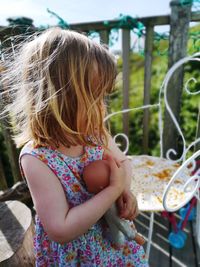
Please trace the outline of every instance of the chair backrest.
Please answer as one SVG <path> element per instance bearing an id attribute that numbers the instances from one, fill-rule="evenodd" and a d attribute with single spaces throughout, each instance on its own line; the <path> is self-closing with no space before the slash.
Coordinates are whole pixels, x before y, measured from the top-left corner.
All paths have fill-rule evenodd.
<path id="1" fill-rule="evenodd" d="M 172 76 L 174 72 L 184 64 L 188 62 L 195 61 L 196 61 L 200 62 L 200 53 L 196 53 L 196 54 L 184 58 L 180 60 L 171 67 L 166 75 L 160 90 L 159 103 L 160 104 L 159 111 L 159 116 L 160 120 L 159 123 L 161 124 L 159 128 L 160 129 L 161 151 L 161 156 L 163 156 L 167 158 L 167 159 L 171 159 L 169 154 L 176 154 L 177 152 L 172 149 L 169 149 L 166 154 L 167 155 L 163 155 L 163 126 L 162 128 L 163 116 L 161 107 L 161 103 L 162 97 L 161 95 L 163 92 L 164 104 L 169 114 L 176 128 L 178 133 L 182 140 L 183 146 L 183 151 L 181 155 L 177 160 L 176 158 L 176 162 L 184 162 L 188 156 L 188 152 L 193 148 L 197 147 L 197 146 L 200 142 L 200 136 L 194 136 L 194 140 L 192 142 L 188 143 L 180 126 L 175 116 L 174 115 L 167 98 L 167 91 L 168 85 Z M 190 82 L 197 82 L 197 80 L 193 77 L 192 77 L 185 83 L 184 88 L 185 92 L 189 95 L 199 95 L 200 97 L 200 90 L 199 90 L 195 92 L 191 92 L 188 87 Z M 197 128 L 197 133 L 198 131 L 198 127 L 200 127 L 199 119 L 200 115 L 200 102 L 199 105 L 199 111 L 196 115 L 197 120 L 196 124 Z"/>
<path id="2" fill-rule="evenodd" d="M 160 88 L 158 98 L 158 102 L 151 105 L 151 104 L 138 107 L 120 110 L 112 113 L 106 116 L 105 121 L 109 120 L 110 118 L 119 114 L 125 113 L 133 111 L 138 111 L 148 109 L 153 109 L 157 108 L 159 115 L 158 124 L 160 141 L 160 156 L 169 159 L 173 160 L 180 163 L 185 161 L 187 157 L 189 151 L 200 143 L 200 137 L 195 136 L 193 141 L 188 144 L 185 137 L 183 132 L 172 110 L 168 101 L 167 96 L 168 85 L 171 78 L 174 72 L 184 64 L 191 61 L 196 61 L 200 62 L 200 53 L 195 53 L 194 55 L 186 57 L 180 60 L 171 67 L 167 73 Z M 170 157 L 174 154 L 178 153 L 172 149 L 169 149 L 165 156 L 163 150 L 163 128 L 164 114 L 162 105 L 163 101 L 165 107 L 169 114 L 182 140 L 183 146 L 183 151 L 180 157 L 175 160 Z M 191 81 L 197 82 L 195 78 L 191 77 L 186 83 L 184 87 L 185 92 L 189 95 L 200 95 L 200 89 L 196 92 L 190 92 L 188 86 Z M 126 141 L 126 147 L 124 151 L 125 155 L 128 151 L 130 142 L 128 137 L 123 133 L 119 133 L 113 137 L 116 138 L 121 135 Z M 197 117 L 197 127 L 200 126 L 200 102 L 199 105 L 199 114 L 195 117 Z"/>

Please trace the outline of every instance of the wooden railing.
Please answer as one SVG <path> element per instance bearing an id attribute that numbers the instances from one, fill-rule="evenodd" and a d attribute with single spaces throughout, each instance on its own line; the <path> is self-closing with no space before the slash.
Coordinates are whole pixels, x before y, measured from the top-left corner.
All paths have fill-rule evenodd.
<path id="1" fill-rule="evenodd" d="M 171 15 L 146 17 L 137 18 L 138 21 L 144 24 L 145 28 L 145 40 L 144 55 L 145 59 L 144 70 L 144 98 L 143 103 L 147 106 L 150 102 L 151 83 L 152 73 L 152 57 L 154 37 L 154 26 L 170 25 L 169 52 L 168 67 L 170 67 L 178 60 L 186 55 L 189 24 L 191 22 L 200 22 L 200 13 L 191 13 L 191 5 L 180 6 L 179 1 L 177 0 L 173 0 L 171 3 Z M 123 103 L 122 108 L 125 109 L 129 108 L 129 95 L 130 83 L 129 79 L 130 75 L 130 29 L 126 27 L 121 27 L 122 35 L 122 52 L 123 66 L 122 70 L 123 76 Z M 69 24 L 70 29 L 81 32 L 86 32 L 95 31 L 99 32 L 101 40 L 104 44 L 109 44 L 109 34 L 112 29 L 118 27 L 119 23 L 118 19 L 114 20 L 110 20 L 105 25 L 105 21 Z M 165 123 L 164 132 L 165 137 L 164 142 L 164 150 L 166 151 L 170 148 L 176 146 L 174 142 L 176 133 L 173 129 L 171 122 L 166 113 Z M 143 152 L 148 153 L 149 120 L 149 112 L 147 108 L 144 112 L 143 123 Z M 169 98 L 174 114 L 178 118 L 180 109 L 179 102 L 181 90 L 177 90 L 177 93 L 173 95 L 169 93 Z M 0 40 L 3 40 L 9 36 L 19 34 L 21 30 L 20 27 L 0 27 Z M 183 69 L 180 69 L 176 74 L 169 86 L 173 89 L 176 82 L 176 87 L 182 88 L 183 80 Z M 15 161 L 12 156 L 17 154 L 11 143 L 9 154 L 10 165 L 12 166 L 13 177 L 16 177 L 16 167 L 18 170 L 18 164 L 15 156 Z M 129 117 L 127 112 L 123 116 L 123 132 L 128 135 L 129 129 Z M 0 173 L 3 173 L 3 169 L 0 166 Z M 18 176 L 15 181 L 21 179 Z M 35 27 L 30 30 L 37 30 Z M 3 176 L 3 174 L 1 174 L 0 181 Z M 9 137 L 9 142 L 12 142 Z M 200 128 L 200 122 L 199 124 L 199 130 Z M 168 90 L 170 93 L 170 88 Z"/>

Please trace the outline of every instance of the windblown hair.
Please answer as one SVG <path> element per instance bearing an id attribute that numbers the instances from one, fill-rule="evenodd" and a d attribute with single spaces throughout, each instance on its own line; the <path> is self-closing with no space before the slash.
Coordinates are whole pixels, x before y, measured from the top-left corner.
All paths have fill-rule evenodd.
<path id="1" fill-rule="evenodd" d="M 12 123 L 14 130 L 14 139 L 18 148 L 33 139 L 35 145 L 57 147 L 61 144 L 68 147 L 76 144 L 87 145 L 96 143 L 107 144 L 107 131 L 103 121 L 105 113 L 104 100 L 105 96 L 111 92 L 114 86 L 116 75 L 116 66 L 114 58 L 105 47 L 91 40 L 84 35 L 70 30 L 63 30 L 59 28 L 51 28 L 25 43 L 15 56 L 11 66 L 7 70 L 7 74 L 3 82 L 9 89 L 9 94 L 12 99 L 12 103 L 7 106 L 6 111 L 13 118 Z"/>

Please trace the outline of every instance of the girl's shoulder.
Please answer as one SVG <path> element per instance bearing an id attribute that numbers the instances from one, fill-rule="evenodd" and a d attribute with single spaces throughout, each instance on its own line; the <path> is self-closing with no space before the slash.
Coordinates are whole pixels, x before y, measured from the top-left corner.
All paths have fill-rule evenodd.
<path id="1" fill-rule="evenodd" d="M 28 157 L 28 163 L 30 167 L 35 161 L 34 158 L 36 158 L 41 161 L 45 163 L 46 165 L 50 167 L 50 161 L 48 160 L 50 153 L 50 151 L 45 147 L 41 147 L 35 146 L 33 141 L 30 141 L 24 145 L 20 152 L 19 157 L 19 165 L 21 173 L 23 178 L 25 178 L 25 177 L 22 165 L 22 158 L 24 158 L 24 156 L 29 155 L 34 156 L 32 157 Z"/>
<path id="2" fill-rule="evenodd" d="M 27 142 L 21 150 L 21 151 L 19 155 L 19 164 L 22 175 L 23 175 L 22 159 L 24 159 L 26 155 L 33 156 L 31 157 L 26 158 L 26 162 L 27 160 L 30 166 L 31 165 L 35 162 L 34 158 L 39 159 L 37 160 L 41 161 L 51 169 L 53 169 L 53 150 L 47 147 L 38 146 L 34 145 L 34 142 L 32 141 Z"/>

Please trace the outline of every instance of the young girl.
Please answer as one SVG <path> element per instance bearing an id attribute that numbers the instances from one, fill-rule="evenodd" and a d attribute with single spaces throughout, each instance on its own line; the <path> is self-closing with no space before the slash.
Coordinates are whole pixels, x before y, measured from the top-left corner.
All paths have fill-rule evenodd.
<path id="1" fill-rule="evenodd" d="M 103 121 L 105 112 L 104 97 L 112 91 L 116 75 L 116 68 L 114 59 L 107 49 L 81 34 L 71 31 L 52 28 L 35 37 L 23 46 L 8 72 L 6 83 L 11 85 L 10 92 L 14 91 L 13 101 L 6 110 L 14 117 L 15 140 L 18 147 L 24 145 L 20 155 L 20 164 L 22 172 L 27 181 L 36 211 L 36 230 L 34 242 L 36 257 L 36 266 L 85 266 L 89 267 L 96 266 L 148 266 L 143 248 L 132 241 L 127 241 L 120 247 L 116 247 L 109 237 L 109 230 L 102 217 L 117 199 L 120 217 L 133 220 L 138 213 L 136 200 L 129 190 L 131 169 L 129 162 L 108 134 Z M 104 158 L 107 160 L 111 170 L 109 186 L 95 195 L 88 192 L 81 176 L 84 166 L 95 160 Z"/>

